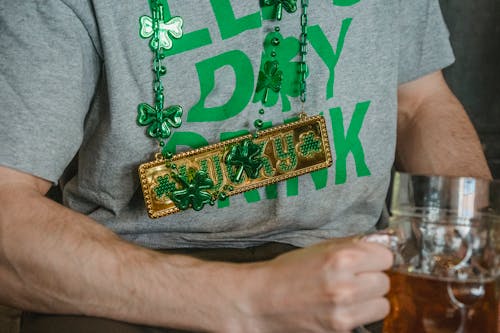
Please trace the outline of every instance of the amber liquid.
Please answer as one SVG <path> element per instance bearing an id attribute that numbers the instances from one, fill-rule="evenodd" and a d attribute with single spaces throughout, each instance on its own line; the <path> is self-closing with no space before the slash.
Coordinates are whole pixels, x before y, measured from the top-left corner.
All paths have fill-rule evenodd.
<path id="1" fill-rule="evenodd" d="M 391 305 L 391 312 L 384 321 L 383 333 L 498 333 L 498 305 L 497 282 L 493 280 L 484 283 L 474 282 L 456 282 L 399 272 L 388 272 L 391 282 L 391 289 L 388 295 Z"/>

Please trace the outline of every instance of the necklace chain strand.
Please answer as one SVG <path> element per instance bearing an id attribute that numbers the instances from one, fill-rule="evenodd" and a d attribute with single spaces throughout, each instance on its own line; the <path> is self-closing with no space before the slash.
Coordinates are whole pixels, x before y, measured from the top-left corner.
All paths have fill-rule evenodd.
<path id="1" fill-rule="evenodd" d="M 153 41 L 156 45 L 154 55 L 153 66 L 153 70 L 155 73 L 155 75 L 153 83 L 153 87 L 155 95 L 155 106 L 156 112 L 160 112 L 163 110 L 164 100 L 164 95 L 163 93 L 164 89 L 161 77 L 164 73 L 165 69 L 162 64 L 161 59 L 161 50 L 159 34 L 159 29 L 160 21 L 163 20 L 163 7 L 157 0 L 155 4 L 155 8 L 153 11 L 153 28 L 154 32 Z"/>
<path id="2" fill-rule="evenodd" d="M 308 45 L 307 41 L 308 41 L 307 31 L 308 23 L 308 16 L 307 11 L 309 3 L 309 0 L 301 0 L 302 13 L 301 16 L 301 23 L 300 46 L 300 52 L 299 50 L 301 60 L 300 67 L 300 99 L 302 103 L 302 109 L 304 108 L 303 104 L 306 102 L 307 94 L 307 89 L 306 78 L 308 70 L 306 62 L 307 58 Z"/>

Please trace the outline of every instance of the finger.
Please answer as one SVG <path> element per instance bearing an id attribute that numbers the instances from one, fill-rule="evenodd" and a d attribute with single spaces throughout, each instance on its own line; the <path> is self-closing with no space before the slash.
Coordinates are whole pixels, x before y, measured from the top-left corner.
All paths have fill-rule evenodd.
<path id="1" fill-rule="evenodd" d="M 336 331 L 348 331 L 360 326 L 377 321 L 381 320 L 389 314 L 390 310 L 390 302 L 385 298 L 380 297 L 380 298 L 371 299 L 360 303 L 352 304 L 348 306 L 336 308 L 332 313 L 331 324 L 332 322 L 332 328 Z"/>
<path id="2" fill-rule="evenodd" d="M 345 274 L 355 274 L 365 272 L 373 272 L 386 270 L 392 266 L 393 260 L 393 253 L 385 247 L 379 244 L 357 241 L 341 247 L 332 246 L 330 250 L 329 262 L 328 263 L 332 269 L 332 273 L 337 274 L 341 272 Z"/>
<path id="3" fill-rule="evenodd" d="M 390 289 L 390 280 L 387 274 L 380 272 L 367 272 L 365 273 L 360 273 L 356 275 L 355 279 L 358 286 L 358 299 L 362 299 L 367 300 L 369 299 L 382 297 L 388 293 Z"/>
<path id="4" fill-rule="evenodd" d="M 383 295 L 387 294 L 390 288 L 390 281 L 387 275 L 381 272 L 370 272 L 366 273 L 360 273 L 348 279 L 342 280 L 332 280 L 329 287 L 331 291 L 328 295 L 330 302 L 338 306 L 344 306 L 357 303 L 371 299 L 382 297 Z"/>
<path id="5" fill-rule="evenodd" d="M 386 270 L 392 267 L 393 261 L 393 253 L 385 246 L 380 244 L 361 241 L 357 243 L 367 254 L 363 259 L 363 265 L 359 265 L 355 272 L 355 273 L 368 272 L 381 271 Z"/>

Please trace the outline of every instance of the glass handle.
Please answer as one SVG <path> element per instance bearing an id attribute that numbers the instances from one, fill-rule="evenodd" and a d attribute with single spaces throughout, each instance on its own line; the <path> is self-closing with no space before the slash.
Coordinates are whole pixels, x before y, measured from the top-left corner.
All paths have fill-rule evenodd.
<path id="1" fill-rule="evenodd" d="M 403 263 L 403 260 L 400 251 L 402 241 L 396 230 L 390 228 L 382 230 L 373 233 L 367 234 L 361 237 L 361 240 L 368 242 L 377 243 L 382 245 L 386 247 L 391 250 L 394 256 L 394 262 L 393 267 L 397 266 Z"/>

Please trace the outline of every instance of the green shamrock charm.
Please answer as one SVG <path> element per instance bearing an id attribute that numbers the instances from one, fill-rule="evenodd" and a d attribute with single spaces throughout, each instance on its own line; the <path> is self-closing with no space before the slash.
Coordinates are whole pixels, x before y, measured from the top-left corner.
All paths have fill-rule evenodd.
<path id="1" fill-rule="evenodd" d="M 171 182 L 167 174 L 164 177 L 160 176 L 157 179 L 158 185 L 154 188 L 157 198 L 160 198 L 165 195 L 166 196 L 170 196 L 168 195 L 176 189 L 176 187 L 175 182 Z"/>
<path id="2" fill-rule="evenodd" d="M 321 140 L 314 134 L 315 133 L 310 131 L 300 136 L 299 148 L 298 150 L 301 156 L 305 157 L 306 158 L 313 156 L 313 155 L 322 151 L 322 145 Z"/>
<path id="3" fill-rule="evenodd" d="M 297 3 L 296 5 L 297 0 L 262 0 L 263 5 L 266 6 L 275 6 L 276 10 L 276 18 L 277 20 L 281 20 L 282 16 L 282 9 L 284 8 L 288 13 L 292 13 L 296 11 L 297 9 Z"/>
<path id="4" fill-rule="evenodd" d="M 162 110 L 158 110 L 146 103 L 141 103 L 138 107 L 138 112 L 137 123 L 142 126 L 148 126 L 147 132 L 150 137 L 158 139 L 160 138 L 164 139 L 169 137 L 171 134 L 171 127 L 177 128 L 181 126 L 182 122 L 181 118 L 183 111 L 181 106 L 175 105 Z"/>
<path id="5" fill-rule="evenodd" d="M 264 65 L 264 70 L 259 71 L 258 82 L 257 81 L 256 91 L 257 93 L 264 89 L 265 89 L 263 97 L 263 103 L 267 103 L 268 99 L 268 93 L 270 89 L 276 93 L 280 91 L 282 84 L 283 76 L 283 72 L 279 69 L 279 65 L 278 61 L 267 61 Z"/>
<path id="6" fill-rule="evenodd" d="M 264 42 L 264 51 L 262 55 L 259 75 L 260 81 L 257 80 L 253 102 L 261 102 L 266 98 L 265 106 L 274 106 L 281 98 L 282 107 L 282 111 L 286 112 L 291 110 L 291 106 L 289 98 L 298 97 L 300 93 L 299 88 L 300 84 L 300 63 L 295 61 L 300 51 L 300 43 L 298 39 L 294 37 L 284 38 L 279 32 L 275 31 L 267 35 Z M 266 77 L 265 63 L 277 61 L 277 65 L 268 64 L 267 77 L 275 70 L 277 75 L 274 85 L 276 90 L 271 89 L 266 96 L 264 88 Z M 281 76 L 281 82 L 278 81 Z M 280 68 L 272 68 L 276 66 Z"/>
<path id="7" fill-rule="evenodd" d="M 171 193 L 170 198 L 180 210 L 185 210 L 191 207 L 198 212 L 207 204 L 214 205 L 214 199 L 212 194 L 206 190 L 212 189 L 214 187 L 214 183 L 207 173 L 203 171 L 190 168 L 186 177 L 175 175 L 175 179 L 182 185 L 181 189 L 176 190 Z"/>
<path id="8" fill-rule="evenodd" d="M 255 179 L 259 177 L 260 170 L 263 166 L 263 161 L 261 156 L 262 150 L 261 146 L 252 142 L 251 140 L 247 139 L 240 143 L 231 147 L 231 149 L 227 156 L 225 161 L 227 165 L 237 167 L 236 176 L 231 177 L 233 182 L 241 182 L 243 173 L 244 171 L 250 179 Z"/>
<path id="9" fill-rule="evenodd" d="M 151 49 L 154 51 L 158 49 L 163 49 L 167 50 L 173 47 L 173 43 L 170 36 L 177 39 L 181 38 L 183 34 L 182 27 L 183 23 L 183 19 L 177 16 L 176 17 L 172 17 L 169 21 L 165 22 L 161 16 L 160 21 L 158 25 L 158 40 L 151 38 L 150 45 Z M 154 36 L 155 30 L 154 19 L 146 15 L 140 17 L 140 36 L 145 39 L 149 38 Z"/>

